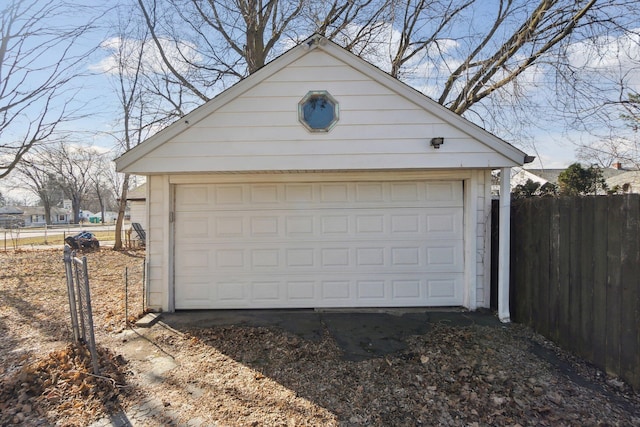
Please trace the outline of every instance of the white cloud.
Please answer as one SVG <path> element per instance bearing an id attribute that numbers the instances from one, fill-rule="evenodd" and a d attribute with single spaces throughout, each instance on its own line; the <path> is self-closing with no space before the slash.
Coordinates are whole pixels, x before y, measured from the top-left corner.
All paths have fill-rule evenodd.
<path id="1" fill-rule="evenodd" d="M 618 37 L 606 36 L 582 41 L 574 44 L 569 50 L 569 59 L 571 64 L 585 73 L 600 75 L 613 82 L 623 82 L 627 88 L 640 92 L 640 29 L 634 29 Z"/>
<path id="2" fill-rule="evenodd" d="M 168 72 L 160 51 L 154 42 L 125 38 L 113 37 L 101 42 L 101 48 L 109 54 L 98 62 L 90 66 L 90 70 L 110 74 L 117 74 L 119 70 L 119 57 L 124 61 L 124 71 L 133 73 L 137 65 L 138 58 L 142 55 L 144 71 L 148 73 L 164 74 Z M 159 40 L 165 55 L 170 58 L 178 72 L 185 73 L 190 69 L 190 63 L 198 63 L 202 59 L 194 45 L 186 42 L 177 42 L 163 38 Z"/>

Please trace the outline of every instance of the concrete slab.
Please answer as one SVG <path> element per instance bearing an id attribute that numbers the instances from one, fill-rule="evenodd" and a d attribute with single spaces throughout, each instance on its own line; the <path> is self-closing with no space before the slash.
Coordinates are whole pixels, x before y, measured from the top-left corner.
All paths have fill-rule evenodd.
<path id="1" fill-rule="evenodd" d="M 458 309 L 419 309 L 314 310 L 209 310 L 183 311 L 162 314 L 162 323 L 179 331 L 185 328 L 206 328 L 220 326 L 274 327 L 282 329 L 307 340 L 319 341 L 326 330 L 332 336 L 343 351 L 343 357 L 347 360 L 363 360 L 397 352 L 406 348 L 406 338 L 412 335 L 425 334 L 434 323 L 444 322 L 451 325 L 464 326 L 475 324 L 498 327 L 503 326 L 496 317 L 488 311 L 470 312 Z"/>
<path id="2" fill-rule="evenodd" d="M 161 314 L 159 313 L 147 313 L 147 314 L 135 322 L 135 326 L 137 327 L 146 328 L 150 327 L 157 322 L 160 318 Z"/>

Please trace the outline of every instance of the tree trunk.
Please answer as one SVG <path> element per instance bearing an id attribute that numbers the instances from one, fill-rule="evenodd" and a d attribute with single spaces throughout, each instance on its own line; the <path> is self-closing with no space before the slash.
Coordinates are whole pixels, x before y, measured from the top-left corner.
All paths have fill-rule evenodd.
<path id="1" fill-rule="evenodd" d="M 45 217 L 45 221 L 46 225 L 50 225 L 52 224 L 51 215 L 51 206 L 50 202 L 46 201 L 43 200 L 43 204 Z"/>
<path id="2" fill-rule="evenodd" d="M 126 205 L 126 200 L 128 191 L 129 183 L 129 175 L 130 174 L 126 173 L 123 180 L 122 188 L 119 202 L 118 207 L 118 214 L 116 222 L 115 233 L 115 243 L 113 249 L 116 250 L 123 250 L 122 233 L 122 229 L 124 220 Z"/>
<path id="3" fill-rule="evenodd" d="M 72 197 L 72 203 L 73 219 L 73 223 L 75 224 L 79 224 L 80 216 L 80 206 L 81 200 L 77 197 Z"/>

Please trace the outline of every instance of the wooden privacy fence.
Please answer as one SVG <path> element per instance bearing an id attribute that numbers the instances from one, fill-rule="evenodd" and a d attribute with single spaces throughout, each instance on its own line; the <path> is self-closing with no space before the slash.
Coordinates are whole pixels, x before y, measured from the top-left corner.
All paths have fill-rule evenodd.
<path id="1" fill-rule="evenodd" d="M 640 195 L 595 196 L 572 198 L 534 198 L 513 202 L 511 213 L 511 314 L 514 321 L 527 324 L 557 344 L 612 374 L 622 378 L 636 389 L 640 390 Z"/>

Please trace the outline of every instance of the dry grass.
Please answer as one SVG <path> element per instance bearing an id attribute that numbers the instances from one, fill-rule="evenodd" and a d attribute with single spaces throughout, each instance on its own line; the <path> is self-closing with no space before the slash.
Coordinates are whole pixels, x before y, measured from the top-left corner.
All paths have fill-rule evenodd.
<path id="1" fill-rule="evenodd" d="M 133 414 L 140 407 L 151 408 L 135 425 L 185 425 L 264 426 L 308 425 L 361 426 L 431 425 L 455 426 L 522 425 L 566 426 L 599 425 L 624 426 L 640 425 L 640 397 L 623 384 L 566 354 L 520 325 L 498 327 L 434 324 L 426 333 L 408 337 L 406 349 L 386 356 L 357 361 L 347 360 L 328 331 L 315 339 L 307 339 L 276 328 L 237 325 L 203 328 L 194 325 L 176 330 L 158 325 L 150 329 L 146 340 L 135 342 L 125 326 L 124 268 L 130 269 L 129 311 L 133 319 L 142 312 L 141 290 L 142 252 L 122 253 L 104 249 L 87 254 L 97 337 L 110 380 L 90 378 L 83 355 L 67 346 L 71 336 L 61 251 L 19 251 L 0 254 L 0 425 L 57 425 L 82 426 L 122 408 Z M 170 361 L 174 368 L 157 374 L 153 360 Z"/>
<path id="2" fill-rule="evenodd" d="M 77 233 L 54 234 L 58 232 L 53 231 L 47 237 L 43 236 L 38 236 L 30 237 L 28 233 L 24 232 L 14 232 L 5 236 L 0 236 L 3 238 L 0 242 L 0 248 L 4 248 L 4 240 L 6 237 L 7 244 L 6 242 L 7 249 L 19 247 L 40 245 L 51 246 L 64 245 L 64 237 Z M 95 235 L 98 240 L 103 241 L 115 241 L 115 235 L 113 231 L 96 231 L 96 232 L 89 230 Z M 34 230 L 30 230 L 31 233 Z"/>

